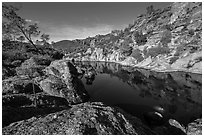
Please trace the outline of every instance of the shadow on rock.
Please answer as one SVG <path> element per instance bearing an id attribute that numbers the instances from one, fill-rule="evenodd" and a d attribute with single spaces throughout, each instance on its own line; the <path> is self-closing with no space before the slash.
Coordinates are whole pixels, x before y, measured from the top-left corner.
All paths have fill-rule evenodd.
<path id="1" fill-rule="evenodd" d="M 18 135 L 22 134 L 44 135 L 42 134 L 51 135 L 55 134 L 62 135 L 82 135 L 86 134 L 109 135 L 118 135 L 118 134 L 122 135 L 126 134 L 127 135 L 134 135 L 141 134 L 139 135 L 150 134 L 156 134 L 147 127 L 137 118 L 130 115 L 118 108 L 111 107 L 99 102 L 87 103 L 89 102 L 75 105 L 70 109 L 65 110 L 47 115 L 48 116 L 43 116 L 38 118 L 34 117 L 28 120 L 20 121 L 3 128 L 3 134 L 11 134 Z"/>
<path id="2" fill-rule="evenodd" d="M 30 117 L 36 116 L 40 116 L 55 112 L 65 109 L 69 108 L 68 101 L 67 103 L 66 99 L 58 97 L 50 96 L 43 93 L 39 93 L 41 94 L 31 95 L 19 94 L 7 95 L 6 95 L 2 97 L 2 103 L 3 107 L 2 112 L 2 123 L 3 127 L 8 125 L 11 123 L 22 120 L 32 118 Z M 37 102 L 37 106 L 35 106 L 35 98 Z"/>

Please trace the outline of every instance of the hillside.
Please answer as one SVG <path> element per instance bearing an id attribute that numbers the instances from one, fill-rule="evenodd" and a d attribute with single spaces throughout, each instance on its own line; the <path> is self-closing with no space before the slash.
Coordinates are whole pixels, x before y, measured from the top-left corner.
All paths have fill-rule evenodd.
<path id="1" fill-rule="evenodd" d="M 85 61 L 101 61 L 116 62 L 124 65 L 128 65 L 136 67 L 141 67 L 158 71 L 187 71 L 195 73 L 202 73 L 202 45 L 201 41 L 202 37 L 202 3 L 197 2 L 195 3 L 190 2 L 188 3 L 181 3 L 177 2 L 163 9 L 153 9 L 153 7 L 147 7 L 147 13 L 138 16 L 135 20 L 133 24 L 129 24 L 129 26 L 123 30 L 113 30 L 110 34 L 104 35 L 98 35 L 92 38 L 88 38 L 83 40 L 78 40 L 79 45 L 83 44 L 83 50 L 79 50 L 77 49 L 73 52 L 68 54 L 65 58 L 70 59 L 74 57 L 75 59 Z"/>

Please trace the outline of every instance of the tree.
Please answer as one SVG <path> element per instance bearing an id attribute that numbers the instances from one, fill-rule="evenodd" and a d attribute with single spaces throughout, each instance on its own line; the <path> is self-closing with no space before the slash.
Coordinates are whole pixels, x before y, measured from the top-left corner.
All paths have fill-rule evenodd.
<path id="1" fill-rule="evenodd" d="M 151 6 L 149 6 L 146 8 L 147 12 L 148 16 L 149 15 L 154 12 L 154 9 L 152 4 Z"/>
<path id="2" fill-rule="evenodd" d="M 50 39 L 48 34 L 42 34 L 40 38 L 41 38 L 43 43 L 46 44 L 48 43 L 46 42 Z"/>
<path id="3" fill-rule="evenodd" d="M 2 13 L 3 21 L 12 28 L 13 31 L 20 33 L 22 33 L 25 38 L 32 44 L 37 51 L 39 51 L 39 50 L 33 42 L 32 40 L 32 36 L 37 36 L 41 33 L 40 32 L 38 29 L 37 23 L 33 24 L 28 24 L 25 19 L 21 18 L 16 12 L 16 11 L 20 10 L 15 7 L 11 5 L 6 5 L 4 2 L 2 5 Z"/>
<path id="4" fill-rule="evenodd" d="M 15 41 L 17 36 L 21 35 L 20 34 L 20 32 L 15 29 L 14 29 L 13 25 L 7 23 L 3 21 L 2 24 L 2 39 L 5 40 L 14 40 Z"/>
<path id="5" fill-rule="evenodd" d="M 16 39 L 18 40 L 22 43 L 24 40 L 25 42 L 25 37 L 23 36 L 21 36 Z"/>
<path id="6" fill-rule="evenodd" d="M 147 38 L 146 35 L 143 35 L 142 32 L 135 31 L 133 34 L 135 40 L 138 45 L 139 46 L 143 45 L 147 42 Z"/>

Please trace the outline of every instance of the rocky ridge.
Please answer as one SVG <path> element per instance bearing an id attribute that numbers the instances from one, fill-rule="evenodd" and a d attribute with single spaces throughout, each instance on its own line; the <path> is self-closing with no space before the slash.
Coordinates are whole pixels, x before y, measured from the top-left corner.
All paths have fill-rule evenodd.
<path id="1" fill-rule="evenodd" d="M 163 9 L 152 10 L 152 12 L 138 16 L 134 23 L 129 25 L 128 27 L 123 30 L 119 31 L 113 31 L 109 34 L 105 35 L 98 35 L 94 37 L 87 42 L 87 39 L 81 41 L 85 44 L 86 49 L 67 54 L 64 58 L 69 59 L 73 58 L 81 61 L 99 61 L 114 62 L 129 66 L 140 67 L 157 71 L 184 71 L 196 73 L 202 73 L 202 45 L 201 41 L 202 37 L 202 3 L 198 2 L 175 2 L 170 6 Z"/>

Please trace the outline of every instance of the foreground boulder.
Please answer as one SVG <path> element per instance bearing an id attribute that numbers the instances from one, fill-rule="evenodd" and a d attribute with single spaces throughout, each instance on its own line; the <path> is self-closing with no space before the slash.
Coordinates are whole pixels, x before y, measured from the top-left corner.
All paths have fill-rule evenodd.
<path id="1" fill-rule="evenodd" d="M 61 60 L 57 61 L 55 61 L 50 64 L 45 70 L 45 72 L 47 76 L 47 78 L 46 78 L 40 82 L 40 85 L 44 92 L 54 96 L 61 97 L 65 98 L 71 104 L 75 104 L 84 102 L 88 100 L 88 95 L 83 84 L 81 80 L 77 78 L 78 74 L 77 69 L 69 62 Z"/>
<path id="2" fill-rule="evenodd" d="M 2 129 L 3 134 L 25 135 L 29 134 L 44 135 L 42 134 L 51 135 L 55 134 L 66 135 L 73 135 L 94 134 L 98 134 L 102 135 L 111 134 L 122 134 L 120 135 L 127 134 L 133 135 L 140 134 L 155 134 L 151 130 L 141 123 L 141 121 L 135 117 L 133 117 L 119 109 L 107 106 L 99 102 L 95 102 L 91 103 L 85 103 L 73 106 L 72 108 L 58 112 L 47 115 L 48 116 L 38 118 L 34 117 L 30 119 L 14 123 Z"/>

